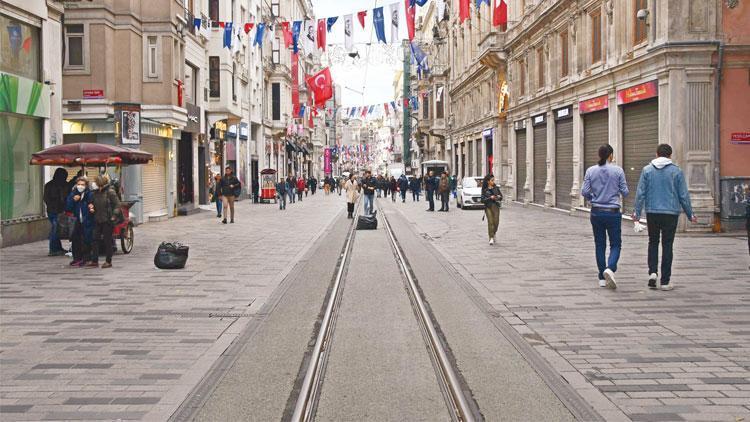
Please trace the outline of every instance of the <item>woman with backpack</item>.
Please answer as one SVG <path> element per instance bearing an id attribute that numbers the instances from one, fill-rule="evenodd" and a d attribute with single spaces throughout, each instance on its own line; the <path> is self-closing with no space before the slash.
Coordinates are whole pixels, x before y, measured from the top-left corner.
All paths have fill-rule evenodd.
<path id="1" fill-rule="evenodd" d="M 503 199 L 502 193 L 495 183 L 494 175 L 489 174 L 483 178 L 481 200 L 485 207 L 485 215 L 487 219 L 488 225 L 489 245 L 494 245 L 495 241 L 495 238 L 499 223 L 499 214 L 500 204 Z"/>
<path id="2" fill-rule="evenodd" d="M 93 247 L 91 255 L 91 262 L 85 267 L 99 267 L 98 262 L 100 247 L 103 246 L 106 256 L 106 261 L 101 268 L 108 268 L 112 267 L 113 246 L 112 235 L 114 226 L 122 220 L 122 213 L 118 197 L 114 190 L 110 188 L 109 181 L 104 175 L 98 175 L 93 183 L 91 183 L 92 196 L 91 201 L 88 205 L 89 212 L 93 215 L 94 224 L 93 237 Z"/>

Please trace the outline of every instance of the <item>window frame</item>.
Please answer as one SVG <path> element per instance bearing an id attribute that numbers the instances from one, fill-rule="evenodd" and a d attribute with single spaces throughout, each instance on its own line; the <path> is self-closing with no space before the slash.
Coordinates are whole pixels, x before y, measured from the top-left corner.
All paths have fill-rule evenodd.
<path id="1" fill-rule="evenodd" d="M 220 18 L 220 0 L 208 0 L 208 16 L 212 27 L 218 27 L 218 23 L 221 19 Z"/>
<path id="2" fill-rule="evenodd" d="M 272 95 L 271 104 L 271 117 L 273 121 L 281 121 L 281 82 L 272 82 L 271 97 Z"/>
<path id="3" fill-rule="evenodd" d="M 63 26 L 63 36 L 65 43 L 65 54 L 63 58 L 63 69 L 67 72 L 71 71 L 76 72 L 88 72 L 89 68 L 88 67 L 88 24 L 84 23 L 76 23 L 65 23 Z M 71 38 L 80 38 L 81 42 L 81 65 L 74 65 L 70 64 L 70 49 L 69 47 Z M 79 33 L 69 33 L 68 28 L 72 26 L 81 26 L 83 32 Z"/>
<path id="4" fill-rule="evenodd" d="M 443 85 L 436 85 L 436 90 L 435 111 L 435 115 L 437 119 L 445 119 L 445 105 L 444 103 L 445 89 Z"/>
<path id="5" fill-rule="evenodd" d="M 231 79 L 232 77 L 231 85 L 232 101 L 236 103 L 237 101 L 237 92 L 236 79 L 237 81 L 236 74 L 237 69 L 235 61 L 232 64 L 232 70 Z"/>
<path id="6" fill-rule="evenodd" d="M 159 78 L 159 35 L 145 35 L 146 51 L 146 75 L 147 80 L 151 80 Z M 150 42 L 154 40 L 153 44 Z"/>
<path id="7" fill-rule="evenodd" d="M 544 46 L 540 46 L 536 48 L 537 72 L 537 90 L 542 90 L 546 87 L 545 69 L 544 50 Z"/>
<path id="8" fill-rule="evenodd" d="M 602 53 L 602 15 L 600 9 L 597 8 L 589 12 L 591 27 L 591 45 L 590 49 L 591 53 L 591 66 L 595 65 L 599 63 L 603 60 Z"/>
<path id="9" fill-rule="evenodd" d="M 217 98 L 221 98 L 221 78 L 220 74 L 221 70 L 221 64 L 219 56 L 209 56 L 209 99 Z"/>
<path id="10" fill-rule="evenodd" d="M 519 80 L 520 78 L 519 89 L 520 89 L 519 96 L 526 96 L 526 62 L 525 58 L 519 59 Z"/>
<path id="11" fill-rule="evenodd" d="M 272 47 L 272 63 L 275 64 L 280 64 L 281 58 L 280 52 L 280 48 L 281 42 L 279 37 L 275 37 L 273 40 Z"/>
<path id="12" fill-rule="evenodd" d="M 648 41 L 648 32 L 647 23 L 645 20 L 641 20 L 637 18 L 637 14 L 640 9 L 644 9 L 648 10 L 648 0 L 633 0 L 633 11 L 632 15 L 633 23 L 633 46 L 635 47 L 645 43 Z"/>
<path id="13" fill-rule="evenodd" d="M 561 79 L 569 76 L 570 69 L 569 62 L 569 34 L 567 29 L 560 32 L 560 48 L 561 58 L 560 56 L 561 64 L 560 75 Z"/>

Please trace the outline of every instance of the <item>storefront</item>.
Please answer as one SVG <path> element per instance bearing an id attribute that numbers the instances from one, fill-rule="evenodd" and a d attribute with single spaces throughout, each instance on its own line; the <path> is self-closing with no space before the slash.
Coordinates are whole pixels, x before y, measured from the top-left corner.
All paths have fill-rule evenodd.
<path id="1" fill-rule="evenodd" d="M 574 183 L 573 149 L 573 130 L 572 107 L 568 106 L 554 111 L 555 125 L 555 207 L 562 209 L 570 209 L 572 205 L 571 191 Z"/>
<path id="2" fill-rule="evenodd" d="M 494 128 L 490 128 L 483 131 L 483 136 L 486 154 L 485 166 L 487 170 L 484 174 L 489 174 L 494 172 L 494 153 L 493 155 L 494 147 Z M 499 176 L 497 182 L 500 183 Z"/>
<path id="3" fill-rule="evenodd" d="M 533 202 L 540 205 L 545 205 L 545 194 L 544 190 L 546 182 L 547 129 L 547 123 L 545 113 L 532 117 L 533 131 L 533 173 Z"/>
<path id="4" fill-rule="evenodd" d="M 598 148 L 602 145 L 609 143 L 609 118 L 608 111 L 609 101 L 607 95 L 604 95 L 579 102 L 579 112 L 582 116 L 583 120 L 583 155 L 582 160 L 584 173 L 587 168 L 594 165 L 598 162 Z"/>
<path id="5" fill-rule="evenodd" d="M 516 179 L 515 183 L 516 193 L 516 200 L 520 202 L 525 202 L 525 186 L 527 175 L 527 157 L 526 159 L 527 142 L 526 119 L 515 122 L 514 127 L 516 135 L 516 152 L 515 157 Z"/>
<path id="6" fill-rule="evenodd" d="M 182 132 L 178 145 L 177 176 L 177 198 L 180 205 L 192 204 L 195 200 L 194 195 L 194 149 L 195 141 L 200 132 L 200 108 L 190 103 L 186 103 L 187 117 L 187 123 Z"/>
<path id="7" fill-rule="evenodd" d="M 140 148 L 145 151 L 153 154 L 153 160 L 146 165 L 142 166 L 143 172 L 142 180 L 143 212 L 146 216 L 151 215 L 158 215 L 167 213 L 167 149 L 168 141 L 160 137 L 148 136 L 144 136 L 141 142 Z"/>
<path id="8" fill-rule="evenodd" d="M 623 167 L 628 185 L 632 194 L 627 196 L 624 200 L 624 207 L 627 213 L 632 211 L 635 200 L 635 193 L 642 168 L 654 158 L 659 139 L 658 81 L 651 81 L 617 91 L 617 105 L 622 107 L 623 149 Z"/>

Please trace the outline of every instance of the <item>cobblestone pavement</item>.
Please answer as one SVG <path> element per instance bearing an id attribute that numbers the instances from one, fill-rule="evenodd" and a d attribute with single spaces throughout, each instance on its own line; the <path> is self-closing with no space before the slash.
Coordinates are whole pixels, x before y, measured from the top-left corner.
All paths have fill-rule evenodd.
<path id="1" fill-rule="evenodd" d="M 524 208 L 516 204 L 506 205 L 501 214 L 497 246 L 488 246 L 483 211 L 463 211 L 452 206 L 449 213 L 427 213 L 425 202 L 413 203 L 408 200 L 405 204 L 380 201 L 383 205 L 396 208 L 412 223 L 415 231 L 433 245 L 488 303 L 530 343 L 584 398 L 609 419 L 643 421 L 719 420 L 728 421 L 750 420 L 750 278 L 746 237 L 677 234 L 673 278 L 676 288 L 672 292 L 652 291 L 647 288 L 646 248 L 647 236 L 633 232 L 631 223 L 624 224 L 623 252 L 618 272 L 618 289 L 614 291 L 598 287 L 591 230 L 588 220 L 534 207 Z"/>
<path id="2" fill-rule="evenodd" d="M 0 420 L 115 420 L 166 420 L 248 322 L 255 315 L 291 268 L 345 207 L 342 197 L 317 195 L 296 204 L 289 204 L 282 214 L 276 205 L 252 205 L 249 200 L 237 203 L 236 224 L 221 225 L 214 212 L 204 212 L 159 223 L 151 223 L 135 228 L 136 245 L 130 255 L 115 254 L 112 270 L 68 268 L 69 257 L 47 258 L 45 241 L 0 250 L 0 366 Z M 185 270 L 164 271 L 154 268 L 153 255 L 160 241 L 178 240 L 191 246 L 188 264 Z"/>

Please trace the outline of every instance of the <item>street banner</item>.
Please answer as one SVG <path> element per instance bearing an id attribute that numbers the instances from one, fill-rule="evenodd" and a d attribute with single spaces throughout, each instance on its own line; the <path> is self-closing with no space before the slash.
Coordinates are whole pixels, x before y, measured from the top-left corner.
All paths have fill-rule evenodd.
<path id="1" fill-rule="evenodd" d="M 390 5 L 391 27 L 391 42 L 394 43 L 399 39 L 399 3 L 394 3 Z"/>
<path id="2" fill-rule="evenodd" d="M 291 51 L 292 81 L 292 92 L 293 114 L 295 116 L 299 115 L 300 104 L 299 93 L 299 54 Z"/>
<path id="3" fill-rule="evenodd" d="M 350 14 L 344 16 L 344 25 L 345 43 L 345 47 L 347 51 L 351 51 L 353 47 L 353 16 Z"/>
<path id="4" fill-rule="evenodd" d="M 325 148 L 324 153 L 324 173 L 329 174 L 332 172 L 331 152 L 331 148 Z"/>
<path id="5" fill-rule="evenodd" d="M 373 10 L 373 23 L 378 41 L 382 42 L 387 45 L 385 34 L 383 7 L 378 7 Z"/>

